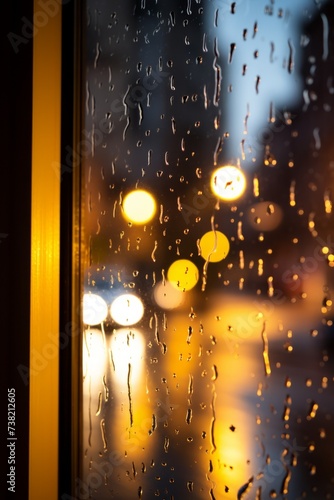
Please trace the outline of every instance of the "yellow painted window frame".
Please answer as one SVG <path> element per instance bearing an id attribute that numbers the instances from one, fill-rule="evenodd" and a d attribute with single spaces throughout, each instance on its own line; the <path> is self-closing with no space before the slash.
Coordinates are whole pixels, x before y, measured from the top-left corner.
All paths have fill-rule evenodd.
<path id="1" fill-rule="evenodd" d="M 43 499 L 54 500 L 58 499 L 58 424 L 59 392 L 59 352 L 54 343 L 50 343 L 50 334 L 55 338 L 59 333 L 59 286 L 60 202 L 60 178 L 53 166 L 60 163 L 61 117 L 61 3 L 56 15 L 49 15 L 46 23 L 38 22 L 38 13 L 42 12 L 39 2 L 34 0 L 34 17 L 36 21 L 33 42 L 33 97 L 32 140 L 32 178 L 31 277 L 30 362 L 29 439 L 29 500 Z"/>

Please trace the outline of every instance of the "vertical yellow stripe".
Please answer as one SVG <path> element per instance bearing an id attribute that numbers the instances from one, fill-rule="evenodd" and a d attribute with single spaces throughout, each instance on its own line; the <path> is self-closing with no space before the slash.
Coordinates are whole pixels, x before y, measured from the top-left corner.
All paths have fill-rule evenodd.
<path id="1" fill-rule="evenodd" d="M 55 7 L 54 12 L 44 12 L 42 8 L 43 2 L 35 0 L 34 5 L 33 73 L 32 176 L 32 245 L 31 268 L 31 334 L 30 357 L 30 415 L 29 450 L 29 500 L 57 500 L 58 466 L 58 369 L 59 355 L 56 339 L 59 333 L 59 265 L 60 215 L 60 179 L 53 165 L 60 164 L 61 67 L 61 13 L 60 2 L 51 2 Z M 24 74 L 21 82 L 24 84 Z"/>

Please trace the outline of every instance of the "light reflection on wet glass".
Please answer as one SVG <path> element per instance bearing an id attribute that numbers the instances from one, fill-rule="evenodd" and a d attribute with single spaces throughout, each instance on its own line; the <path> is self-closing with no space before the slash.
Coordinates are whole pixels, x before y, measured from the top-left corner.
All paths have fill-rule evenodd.
<path id="1" fill-rule="evenodd" d="M 79 147 L 83 170 L 83 235 L 82 264 L 84 271 L 83 310 L 83 404 L 82 477 L 77 481 L 79 498 L 195 498 L 199 499 L 334 498 L 333 460 L 333 320 L 332 308 L 334 253 L 334 232 L 332 206 L 334 167 L 333 130 L 333 5 L 324 1 L 259 1 L 255 7 L 251 1 L 189 0 L 184 2 L 87 0 L 87 22 L 84 28 L 83 129 Z"/>

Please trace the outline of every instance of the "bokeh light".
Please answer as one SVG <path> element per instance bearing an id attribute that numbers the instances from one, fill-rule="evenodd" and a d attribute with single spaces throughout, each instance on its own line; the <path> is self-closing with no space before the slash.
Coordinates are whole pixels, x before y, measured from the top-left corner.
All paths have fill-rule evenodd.
<path id="1" fill-rule="evenodd" d="M 84 294 L 83 299 L 83 320 L 84 324 L 92 326 L 99 324 L 105 320 L 107 316 L 108 312 L 108 308 L 106 303 L 103 298 L 96 294 L 87 293 L 89 294 Z"/>
<path id="2" fill-rule="evenodd" d="M 201 256 L 207 261 L 212 262 L 218 262 L 224 259 L 228 255 L 230 247 L 229 241 L 227 237 L 223 233 L 219 231 L 209 231 L 202 236 L 199 243 L 200 248 L 201 252 Z"/>
<path id="3" fill-rule="evenodd" d="M 248 212 L 248 219 L 251 226 L 255 229 L 259 231 L 270 231 L 276 229 L 280 224 L 283 218 L 283 212 L 279 205 L 269 201 L 265 201 L 257 203 L 250 208 Z"/>
<path id="4" fill-rule="evenodd" d="M 142 301 L 136 296 L 132 294 L 124 294 L 117 297 L 112 303 L 110 307 L 110 314 L 113 320 L 120 325 L 124 326 L 137 324 L 143 316 L 144 312 L 144 307 Z"/>
<path id="5" fill-rule="evenodd" d="M 131 389 L 133 389 L 136 384 L 142 383 L 141 376 L 144 366 L 145 344 L 145 340 L 141 332 L 136 329 L 132 329 L 122 328 L 123 329 L 116 330 L 112 336 L 110 345 L 114 369 L 114 374 L 119 384 L 127 386 L 129 371 L 129 366 L 130 364 L 131 376 Z"/>
<path id="6" fill-rule="evenodd" d="M 134 224 L 144 224 L 151 220 L 154 216 L 156 211 L 156 203 L 154 197 L 148 192 L 144 190 L 135 190 L 127 194 L 124 199 L 122 205 L 123 209 L 124 217 Z"/>
<path id="7" fill-rule="evenodd" d="M 176 290 L 174 285 L 167 281 L 163 282 L 160 282 L 155 285 L 153 293 L 155 301 L 159 307 L 169 310 L 174 309 L 180 306 L 184 301 L 184 293 L 180 290 Z"/>
<path id="8" fill-rule="evenodd" d="M 167 278 L 170 283 L 177 289 L 183 291 L 187 291 L 193 288 L 197 284 L 199 277 L 199 272 L 196 266 L 192 261 L 185 259 L 180 259 L 173 262 L 169 268 L 167 274 Z"/>
<path id="9" fill-rule="evenodd" d="M 92 327 L 86 329 L 83 335 L 83 349 L 82 368 L 84 376 L 84 382 L 90 382 L 92 392 L 96 395 L 98 394 L 104 372 L 108 363 L 108 352 L 107 352 L 103 334 L 100 328 Z M 89 378 L 85 376 L 89 374 Z M 95 396 L 93 397 L 95 404 Z"/>
<path id="10" fill-rule="evenodd" d="M 226 201 L 238 199 L 244 192 L 246 187 L 246 179 L 243 173 L 240 169 L 236 167 L 231 165 L 227 165 L 219 168 L 214 171 L 211 178 L 211 188 L 214 194 L 221 199 Z"/>

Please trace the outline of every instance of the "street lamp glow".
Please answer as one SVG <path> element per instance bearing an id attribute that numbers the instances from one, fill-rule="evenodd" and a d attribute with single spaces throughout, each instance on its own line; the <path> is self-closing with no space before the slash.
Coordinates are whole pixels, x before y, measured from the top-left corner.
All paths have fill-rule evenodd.
<path id="1" fill-rule="evenodd" d="M 184 299 L 184 295 L 182 290 L 176 290 L 174 286 L 170 282 L 166 280 L 165 282 L 160 282 L 155 285 L 153 294 L 156 302 L 158 306 L 169 311 L 178 307 L 183 303 Z"/>
<path id="2" fill-rule="evenodd" d="M 142 301 L 136 296 L 132 294 L 124 294 L 117 297 L 112 303 L 110 307 L 110 314 L 113 320 L 120 325 L 124 326 L 133 325 L 139 322 L 143 316 L 144 312 L 144 307 Z"/>
<path id="3" fill-rule="evenodd" d="M 201 252 L 201 256 L 207 261 L 212 262 L 218 262 L 222 260 L 226 257 L 229 252 L 230 246 L 228 238 L 220 231 L 210 231 L 205 233 L 200 240 L 199 244 Z"/>
<path id="4" fill-rule="evenodd" d="M 199 271 L 194 263 L 186 259 L 179 259 L 181 260 L 174 261 L 169 268 L 167 274 L 167 278 L 170 283 L 177 289 L 183 291 L 187 291 L 193 288 L 197 284 L 199 277 Z"/>
<path id="5" fill-rule="evenodd" d="M 89 294 L 84 294 L 83 299 L 83 323 L 87 325 L 93 326 L 102 323 L 106 319 L 108 312 L 108 308 L 106 303 L 103 298 L 96 294 L 92 294 L 88 293 Z"/>
<path id="6" fill-rule="evenodd" d="M 223 200 L 228 201 L 234 200 L 238 198 L 244 193 L 246 186 L 246 179 L 243 173 L 240 169 L 236 167 L 231 165 L 227 165 L 219 168 L 214 171 L 211 178 L 211 188 L 214 194 L 218 197 Z"/>
<path id="7" fill-rule="evenodd" d="M 144 224 L 151 220 L 154 216 L 156 211 L 156 203 L 154 197 L 148 192 L 144 190 L 135 190 L 127 194 L 124 199 L 122 204 L 124 216 L 127 219 L 131 222 L 139 225 Z"/>

